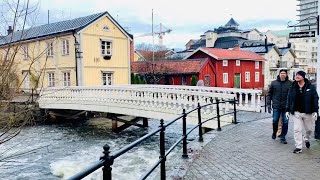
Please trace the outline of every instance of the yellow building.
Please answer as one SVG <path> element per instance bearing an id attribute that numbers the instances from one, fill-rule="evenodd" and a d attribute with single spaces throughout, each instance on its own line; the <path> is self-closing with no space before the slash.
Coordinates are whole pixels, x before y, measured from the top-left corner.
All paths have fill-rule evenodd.
<path id="1" fill-rule="evenodd" d="M 133 60 L 133 36 L 124 30 L 111 16 L 107 11 L 100 13 L 65 21 L 47 24 L 30 28 L 23 31 L 11 31 L 11 27 L 9 27 L 8 36 L 0 38 L 0 51 L 3 61 L 9 61 L 7 54 L 15 57 L 13 61 L 15 66 L 21 88 L 27 89 L 35 87 L 79 86 L 123 85 L 130 84 L 130 61 Z M 40 77 L 38 82 L 36 77 Z"/>

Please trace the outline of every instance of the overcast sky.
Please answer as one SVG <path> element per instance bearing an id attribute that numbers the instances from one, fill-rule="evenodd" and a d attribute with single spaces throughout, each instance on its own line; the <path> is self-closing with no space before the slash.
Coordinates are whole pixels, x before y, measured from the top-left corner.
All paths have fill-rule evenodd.
<path id="1" fill-rule="evenodd" d="M 128 27 L 130 32 L 136 36 L 151 32 L 151 13 L 154 9 L 154 23 L 156 27 L 160 22 L 166 27 L 172 29 L 171 33 L 164 36 L 164 44 L 170 48 L 183 48 L 189 39 L 196 39 L 207 30 L 216 28 L 221 25 L 223 25 L 232 17 L 239 23 L 241 29 L 257 28 L 261 31 L 265 31 L 269 29 L 275 30 L 286 29 L 288 21 L 293 21 L 297 19 L 297 0 L 199 0 L 195 1 L 177 0 L 84 0 L 41 0 L 39 5 L 40 9 L 39 24 L 47 22 L 46 15 L 49 8 L 51 21 L 64 20 L 96 13 L 98 12 L 107 11 L 124 27 Z M 151 42 L 152 36 L 135 38 L 135 45 L 144 42 Z M 155 43 L 158 43 L 158 38 L 155 36 Z"/>

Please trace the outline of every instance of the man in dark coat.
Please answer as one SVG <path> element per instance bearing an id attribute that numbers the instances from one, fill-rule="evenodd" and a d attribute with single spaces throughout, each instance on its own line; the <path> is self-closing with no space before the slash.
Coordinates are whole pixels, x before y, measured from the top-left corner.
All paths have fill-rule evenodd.
<path id="1" fill-rule="evenodd" d="M 288 80 L 287 70 L 283 69 L 280 69 L 278 77 L 277 75 L 277 80 L 272 81 L 268 92 L 267 98 L 268 112 L 271 113 L 271 105 L 272 103 L 273 115 L 273 123 L 272 121 L 273 128 L 272 139 L 276 139 L 276 134 L 278 130 L 278 126 L 280 115 L 282 118 L 282 131 L 280 139 L 280 143 L 287 144 L 285 137 L 287 133 L 288 129 L 288 120 L 285 115 L 285 111 L 288 91 L 292 82 Z"/>
<path id="2" fill-rule="evenodd" d="M 303 136 L 302 132 L 304 128 L 306 132 L 304 138 L 305 145 L 308 149 L 310 146 L 310 136 L 315 126 L 315 120 L 317 119 L 319 106 L 318 102 L 319 100 L 318 94 L 315 86 L 310 83 L 308 79 L 306 79 L 306 73 L 303 71 L 298 71 L 295 76 L 295 80 L 292 84 L 289 90 L 288 95 L 286 107 L 286 116 L 293 120 L 294 126 L 294 132 L 295 148 L 293 153 L 302 153 Z"/>

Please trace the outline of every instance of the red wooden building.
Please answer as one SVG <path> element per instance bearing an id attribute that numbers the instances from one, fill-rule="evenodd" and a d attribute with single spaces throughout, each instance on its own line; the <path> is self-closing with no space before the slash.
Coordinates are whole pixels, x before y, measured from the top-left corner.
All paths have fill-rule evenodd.
<path id="1" fill-rule="evenodd" d="M 233 49 L 204 48 L 200 48 L 196 50 L 190 55 L 184 59 L 189 59 L 208 58 L 212 67 L 214 72 L 210 74 L 210 82 L 210 86 L 220 87 L 239 88 L 255 88 L 259 89 L 264 87 L 264 80 L 262 66 L 262 62 L 267 60 L 261 56 L 253 52 L 245 51 L 241 51 L 237 46 Z M 206 80 L 205 74 L 204 77 L 200 77 L 200 79 Z M 214 74 L 212 78 L 211 74 Z"/>
<path id="2" fill-rule="evenodd" d="M 259 89 L 264 87 L 264 78 L 262 74 L 262 63 L 266 59 L 255 53 L 247 51 L 242 51 L 238 48 L 227 50 L 229 49 L 205 48 L 199 48 L 183 60 L 160 60 L 152 62 L 153 61 L 131 62 L 131 72 L 136 74 L 145 75 L 152 73 L 156 75 L 161 75 L 162 78 L 160 79 L 159 84 L 175 85 L 190 85 L 191 81 L 192 75 L 196 75 L 198 79 L 204 81 L 205 86 L 236 88 L 252 88 Z"/>
<path id="3" fill-rule="evenodd" d="M 158 84 L 177 85 L 191 85 L 191 79 L 193 74 L 199 78 L 197 79 L 203 79 L 206 77 L 213 77 L 213 66 L 208 58 L 197 58 L 199 59 L 176 60 L 158 60 L 153 62 L 151 61 L 131 62 L 131 72 L 137 74 L 144 75 L 148 74 L 153 73 L 158 76 L 161 75 L 161 79 Z M 212 83 L 210 79 L 208 79 L 207 86 L 212 86 Z"/>

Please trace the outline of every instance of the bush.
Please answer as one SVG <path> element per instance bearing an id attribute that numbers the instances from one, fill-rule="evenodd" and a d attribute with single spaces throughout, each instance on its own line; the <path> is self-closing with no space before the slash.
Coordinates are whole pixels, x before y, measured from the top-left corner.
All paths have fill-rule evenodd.
<path id="1" fill-rule="evenodd" d="M 196 86 L 198 80 L 197 76 L 193 75 L 191 79 L 191 86 Z"/>

